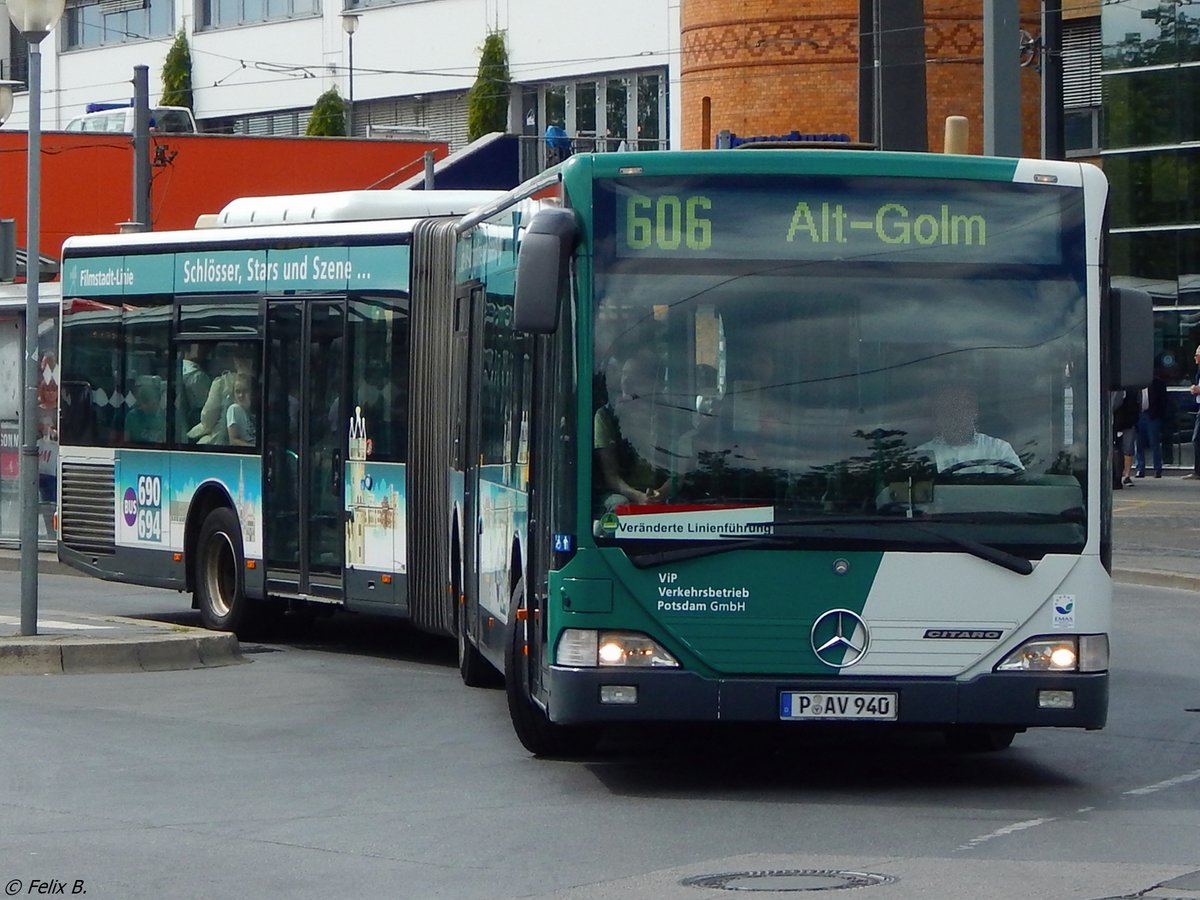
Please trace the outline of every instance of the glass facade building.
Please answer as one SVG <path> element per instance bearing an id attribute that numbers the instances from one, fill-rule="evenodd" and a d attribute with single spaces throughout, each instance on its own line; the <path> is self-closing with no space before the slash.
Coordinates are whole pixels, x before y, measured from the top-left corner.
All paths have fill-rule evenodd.
<path id="1" fill-rule="evenodd" d="M 1155 300 L 1155 363 L 1168 384 L 1175 405 L 1174 420 L 1164 432 L 1169 465 L 1192 467 L 1191 435 L 1196 407 L 1187 391 L 1194 371 L 1193 352 L 1200 343 L 1200 5 L 1169 0 L 1123 0 L 1101 4 L 1103 114 L 1101 120 L 1102 163 L 1110 182 L 1111 272 L 1114 284 L 1147 290 Z"/>

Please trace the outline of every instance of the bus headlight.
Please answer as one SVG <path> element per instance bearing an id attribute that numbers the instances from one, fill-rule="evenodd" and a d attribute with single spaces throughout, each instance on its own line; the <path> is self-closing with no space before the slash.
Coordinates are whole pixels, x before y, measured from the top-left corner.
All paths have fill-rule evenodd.
<path id="1" fill-rule="evenodd" d="M 995 671 L 1080 672 L 1098 672 L 1108 670 L 1108 642 L 1107 635 L 1092 635 L 1032 638 L 1010 653 L 995 667 Z"/>
<path id="2" fill-rule="evenodd" d="M 559 641 L 556 656 L 556 663 L 563 666 L 582 667 L 678 667 L 678 661 L 656 642 L 643 634 L 623 631 L 599 631 L 587 629 L 565 629 Z"/>
<path id="3" fill-rule="evenodd" d="M 1077 672 L 1078 649 L 1075 636 L 1059 638 L 1037 638 L 1027 641 L 1006 656 L 996 667 L 997 671 Z"/>

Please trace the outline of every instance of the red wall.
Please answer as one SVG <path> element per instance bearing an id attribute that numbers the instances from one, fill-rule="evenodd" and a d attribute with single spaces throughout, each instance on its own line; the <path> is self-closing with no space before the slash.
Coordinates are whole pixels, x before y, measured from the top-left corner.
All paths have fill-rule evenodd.
<path id="1" fill-rule="evenodd" d="M 237 197 L 391 187 L 423 170 L 423 154 L 430 149 L 438 160 L 448 155 L 447 144 L 336 138 L 226 136 L 222 135 L 167 135 L 151 138 L 151 159 L 159 158 L 164 164 L 151 166 L 151 216 L 154 231 L 191 228 L 201 213 L 218 213 L 226 203 Z M 58 258 L 63 241 L 73 234 L 116 233 L 118 224 L 133 217 L 132 184 L 133 153 L 131 136 L 48 132 L 42 134 L 40 255 Z M 0 131 L 0 218 L 16 219 L 18 246 L 25 246 L 27 198 L 27 133 Z"/>

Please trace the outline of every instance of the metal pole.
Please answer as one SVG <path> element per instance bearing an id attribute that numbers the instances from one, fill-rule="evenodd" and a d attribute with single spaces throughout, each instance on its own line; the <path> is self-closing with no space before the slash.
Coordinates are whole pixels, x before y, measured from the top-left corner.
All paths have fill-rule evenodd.
<path id="1" fill-rule="evenodd" d="M 133 198 L 132 219 L 138 231 L 151 231 L 150 190 L 150 160 L 148 90 L 148 67 L 144 65 L 134 66 L 134 91 L 133 168 Z"/>
<path id="2" fill-rule="evenodd" d="M 347 136 L 353 137 L 354 133 L 354 70 L 353 51 L 354 35 L 352 31 L 348 35 L 348 67 L 349 71 L 348 86 Z"/>
<path id="3" fill-rule="evenodd" d="M 1062 0 L 1043 0 L 1041 57 L 1042 63 L 1041 79 L 1042 111 L 1042 156 L 1046 159 L 1065 159 L 1065 149 L 1063 94 L 1062 21 Z"/>
<path id="4" fill-rule="evenodd" d="M 859 21 L 861 25 L 859 32 L 858 111 L 858 141 L 875 144 L 879 117 L 876 99 L 878 90 L 877 29 L 877 17 L 875 0 L 859 0 Z"/>
<path id="5" fill-rule="evenodd" d="M 15 220 L 10 218 L 0 218 L 0 283 L 11 283 L 15 281 L 16 267 L 16 227 Z"/>
<path id="6" fill-rule="evenodd" d="M 1017 0 L 983 0 L 984 26 L 984 115 L 983 142 L 985 155 L 1017 157 L 1021 155 L 1020 90 L 1019 82 L 1020 62 L 1019 55 L 1020 45 L 1018 9 Z"/>
<path id="7" fill-rule="evenodd" d="M 922 0 L 881 0 L 878 7 L 877 51 L 879 79 L 876 86 L 879 115 L 875 143 L 878 149 L 926 152 L 929 146 L 927 119 L 924 4 Z"/>
<path id="8" fill-rule="evenodd" d="M 22 485 L 21 550 L 21 617 L 19 635 L 37 635 L 39 522 L 38 458 L 38 404 L 37 399 L 40 266 L 40 220 L 41 60 L 40 39 L 29 41 L 29 112 L 27 202 L 25 349 L 24 386 L 24 412 L 22 424 L 21 475 Z"/>

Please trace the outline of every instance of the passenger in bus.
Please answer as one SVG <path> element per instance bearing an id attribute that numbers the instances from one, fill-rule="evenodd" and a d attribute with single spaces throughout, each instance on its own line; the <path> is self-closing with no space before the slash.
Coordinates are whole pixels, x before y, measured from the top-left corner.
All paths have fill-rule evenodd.
<path id="1" fill-rule="evenodd" d="M 125 418 L 125 434 L 127 442 L 141 444 L 160 443 L 165 440 L 165 414 L 163 406 L 162 387 L 162 380 L 155 376 L 146 375 L 136 378 L 133 394 L 134 404 L 128 411 Z"/>
<path id="2" fill-rule="evenodd" d="M 94 389 L 91 383 L 85 380 L 65 380 L 62 385 L 60 394 L 61 402 L 59 415 L 60 427 L 64 434 L 71 435 L 75 443 L 86 444 L 98 440 L 97 408 L 93 395 Z"/>
<path id="3" fill-rule="evenodd" d="M 934 438 L 914 448 L 916 452 L 929 458 L 935 466 L 938 473 L 987 474 L 1008 474 L 1024 471 L 1024 466 L 1011 445 L 1005 440 L 981 433 L 977 430 L 978 400 L 973 389 L 959 385 L 951 385 L 936 391 L 933 402 Z"/>
<path id="4" fill-rule="evenodd" d="M 235 350 L 230 361 L 233 368 L 224 370 L 212 380 L 202 409 L 199 423 L 189 430 L 188 437 L 203 445 L 207 444 L 224 445 L 229 443 L 227 428 L 227 413 L 234 400 L 233 392 L 237 375 L 254 376 L 254 366 L 248 353 L 240 348 Z"/>
<path id="5" fill-rule="evenodd" d="M 230 404 L 226 414 L 226 427 L 229 445 L 256 447 L 256 417 L 253 411 L 253 381 L 248 375 L 240 373 L 235 377 L 233 391 L 234 402 Z"/>
<path id="6" fill-rule="evenodd" d="M 182 353 L 181 370 L 177 399 L 178 433 L 182 439 L 192 427 L 200 423 L 202 411 L 210 390 L 212 379 L 204 367 L 204 358 L 203 344 L 191 343 L 184 346 Z"/>
<path id="7" fill-rule="evenodd" d="M 607 510 L 628 503 L 639 505 L 662 501 L 668 496 L 670 480 L 666 472 L 651 462 L 655 454 L 654 415 L 655 362 L 649 354 L 630 357 L 622 364 L 615 396 L 595 412 L 593 442 L 598 480 L 602 491 L 608 493 L 603 505 Z"/>

